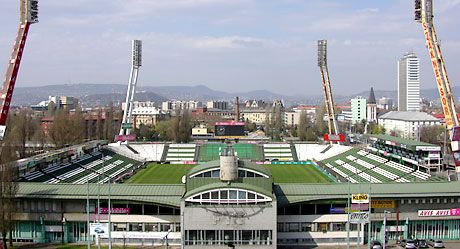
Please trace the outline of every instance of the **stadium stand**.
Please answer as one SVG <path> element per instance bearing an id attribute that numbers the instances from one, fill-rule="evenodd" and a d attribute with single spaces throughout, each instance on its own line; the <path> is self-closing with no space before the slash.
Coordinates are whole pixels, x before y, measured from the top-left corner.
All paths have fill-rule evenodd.
<path id="1" fill-rule="evenodd" d="M 170 144 L 167 152 L 165 161 L 172 162 L 173 162 L 194 161 L 197 147 L 196 144 Z"/>
<path id="2" fill-rule="evenodd" d="M 296 151 L 297 155 L 299 161 L 305 161 L 314 159 L 320 161 L 334 156 L 345 152 L 351 149 L 352 147 L 340 145 L 335 145 L 337 144 L 332 145 L 304 144 L 295 144 Z"/>
<path id="3" fill-rule="evenodd" d="M 64 183 L 83 184 L 89 181 L 90 183 L 99 182 L 107 182 L 111 178 L 113 179 L 119 175 L 133 170 L 141 165 L 142 163 L 115 153 L 109 150 L 104 150 L 101 152 L 97 152 L 90 154 L 86 154 L 79 158 L 68 163 L 57 165 L 53 165 L 49 167 L 35 171 L 22 177 L 23 181 L 42 182 L 54 184 L 57 183 Z"/>
<path id="4" fill-rule="evenodd" d="M 146 158 L 139 155 L 141 154 L 137 153 L 134 153 L 132 149 L 133 148 L 128 148 L 125 144 L 113 143 L 109 144 L 108 145 L 108 149 L 116 153 L 132 159 L 137 161 L 144 162 L 146 161 Z"/>
<path id="5" fill-rule="evenodd" d="M 366 182 L 379 183 L 396 182 L 401 183 L 405 182 L 424 181 L 439 181 L 444 179 L 433 177 L 429 174 L 386 159 L 360 149 L 353 148 L 345 152 L 323 160 L 319 162 L 325 166 L 332 173 L 341 177 L 345 180 L 349 179 L 351 183 Z"/>
<path id="6" fill-rule="evenodd" d="M 259 145 L 255 144 L 243 143 L 232 144 L 232 146 L 235 150 L 239 158 L 245 160 L 261 161 L 260 153 L 260 149 Z M 205 143 L 200 146 L 199 155 L 199 161 L 205 162 L 219 159 L 219 150 L 227 147 L 224 143 Z"/>
<path id="7" fill-rule="evenodd" d="M 164 144 L 137 144 L 133 143 L 129 145 L 136 150 L 139 154 L 140 157 L 145 158 L 145 162 L 146 161 L 158 162 L 161 161 L 165 146 Z"/>
<path id="8" fill-rule="evenodd" d="M 263 146 L 264 156 L 265 160 L 274 161 L 272 160 L 285 161 L 293 161 L 293 155 L 290 144 L 264 144 Z"/>

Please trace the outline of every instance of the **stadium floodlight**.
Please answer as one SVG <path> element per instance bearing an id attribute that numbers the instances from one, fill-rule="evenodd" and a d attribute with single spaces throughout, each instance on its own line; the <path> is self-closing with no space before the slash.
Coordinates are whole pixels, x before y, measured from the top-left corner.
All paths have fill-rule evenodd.
<path id="1" fill-rule="evenodd" d="M 32 24 L 33 23 L 37 23 L 38 21 L 38 0 L 21 0 L 20 5 L 20 22 L 23 24 L 27 22 Z"/>
<path id="2" fill-rule="evenodd" d="M 415 0 L 415 4 L 414 2 L 415 8 L 415 15 L 414 19 L 417 21 L 421 22 L 421 0 Z"/>
<path id="3" fill-rule="evenodd" d="M 133 40 L 132 43 L 132 53 L 133 63 L 132 61 L 133 66 L 137 68 L 141 66 L 142 66 L 142 41 L 140 40 Z"/>
<path id="4" fill-rule="evenodd" d="M 327 64 L 327 40 L 318 40 L 318 66 L 321 67 Z"/>

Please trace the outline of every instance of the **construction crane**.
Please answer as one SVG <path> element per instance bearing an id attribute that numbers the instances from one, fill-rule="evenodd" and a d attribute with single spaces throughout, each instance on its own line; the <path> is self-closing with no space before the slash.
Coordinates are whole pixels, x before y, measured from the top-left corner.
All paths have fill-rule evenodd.
<path id="1" fill-rule="evenodd" d="M 336 141 L 338 142 L 343 140 L 343 135 L 341 136 L 339 135 L 339 131 L 337 122 L 335 114 L 335 108 L 330 80 L 328 69 L 327 60 L 327 40 L 318 40 L 318 65 L 320 69 L 322 84 L 325 103 L 326 110 L 328 118 L 328 134 L 325 134 L 325 139 L 332 141 Z"/>
<path id="2" fill-rule="evenodd" d="M 119 134 L 115 139 L 120 142 L 126 141 L 130 141 L 135 140 L 135 135 L 130 133 L 133 128 L 133 119 L 132 115 L 134 96 L 136 88 L 139 70 L 142 65 L 142 40 L 132 40 L 132 62 L 131 71 L 125 102 L 125 108 Z"/>
<path id="3" fill-rule="evenodd" d="M 1 106 L 0 119 L 0 140 L 3 140 L 6 130 L 6 123 L 12 99 L 13 93 L 19 70 L 30 26 L 30 25 L 38 22 L 38 0 L 20 0 L 20 21 L 16 39 L 14 43 L 10 60 L 9 60 L 1 91 L 0 100 L 2 104 Z"/>
<path id="4" fill-rule="evenodd" d="M 439 42 L 437 38 L 433 21 L 433 0 L 415 0 L 415 20 L 422 24 L 424 35 L 436 81 L 441 101 L 442 109 L 444 114 L 445 122 L 450 134 L 451 146 L 452 151 L 456 168 L 457 176 L 460 176 L 460 147 L 459 149 L 460 132 L 459 121 L 457 115 L 457 108 L 449 80 L 447 74 L 444 60 L 443 59 Z"/>

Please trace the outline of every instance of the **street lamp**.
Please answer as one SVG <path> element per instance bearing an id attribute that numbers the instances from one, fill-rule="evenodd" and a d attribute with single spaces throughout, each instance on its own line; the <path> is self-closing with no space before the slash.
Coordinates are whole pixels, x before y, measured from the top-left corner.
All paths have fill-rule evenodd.
<path id="1" fill-rule="evenodd" d="M 383 227 L 383 248 L 386 248 L 386 215 L 391 213 L 390 211 L 384 210 L 384 214 Z"/>
<path id="2" fill-rule="evenodd" d="M 171 232 L 173 230 L 169 229 L 167 232 L 167 233 L 164 238 L 165 242 L 165 249 L 167 249 L 169 245 L 168 242 L 168 236 Z"/>

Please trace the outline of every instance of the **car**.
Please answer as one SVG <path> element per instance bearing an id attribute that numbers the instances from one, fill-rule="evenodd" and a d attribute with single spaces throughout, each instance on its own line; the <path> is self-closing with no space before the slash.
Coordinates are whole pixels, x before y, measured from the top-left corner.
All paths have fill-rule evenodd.
<path id="1" fill-rule="evenodd" d="M 98 234 L 101 234 L 105 232 L 101 227 L 97 227 L 93 230 Z"/>
<path id="2" fill-rule="evenodd" d="M 432 246 L 434 247 L 432 248 L 444 248 L 443 241 L 439 240 L 435 240 Z"/>
<path id="3" fill-rule="evenodd" d="M 406 245 L 405 243 L 405 248 L 408 249 L 417 249 L 417 246 L 415 241 L 413 240 L 407 240 Z"/>
<path id="4" fill-rule="evenodd" d="M 380 242 L 378 241 L 373 241 L 371 244 L 371 249 L 383 249 L 383 248 Z"/>
<path id="5" fill-rule="evenodd" d="M 421 239 L 419 240 L 418 241 L 418 247 L 421 248 L 429 248 L 427 241 L 425 239 Z"/>

